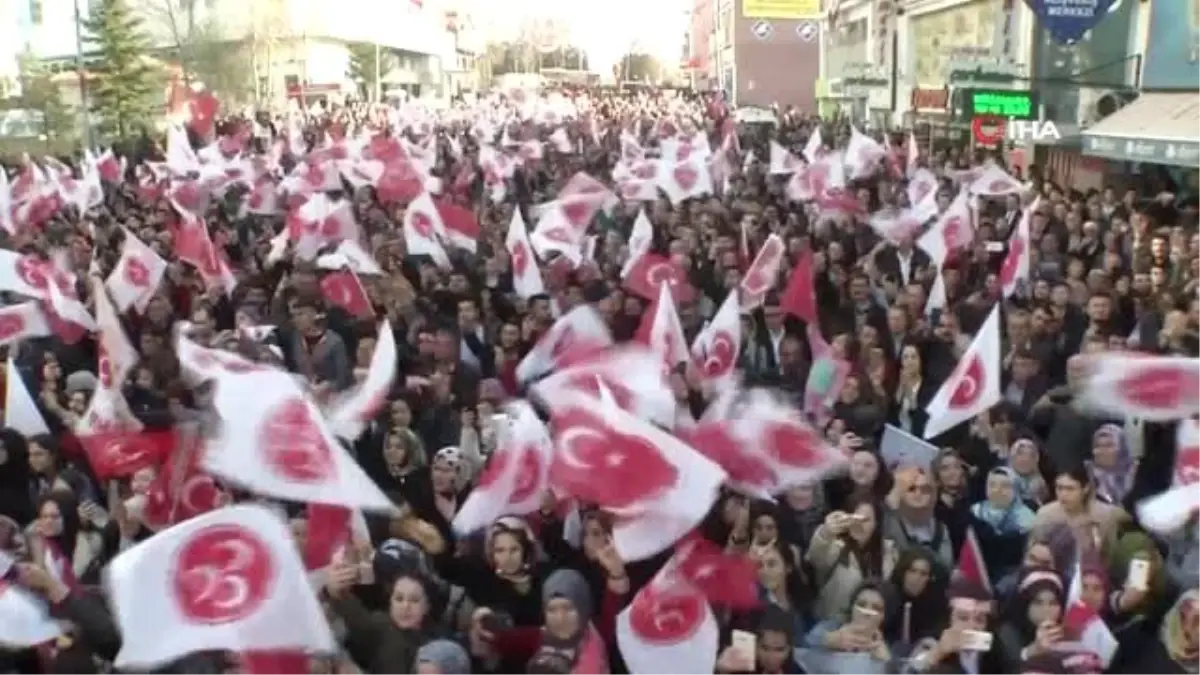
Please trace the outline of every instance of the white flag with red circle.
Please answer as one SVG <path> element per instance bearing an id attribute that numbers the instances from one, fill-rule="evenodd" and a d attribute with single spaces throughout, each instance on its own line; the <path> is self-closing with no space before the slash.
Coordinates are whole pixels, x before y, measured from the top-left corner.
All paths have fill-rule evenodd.
<path id="1" fill-rule="evenodd" d="M 428 255 L 440 267 L 445 269 L 450 267 L 450 262 L 442 241 L 446 236 L 446 228 L 429 192 L 424 192 L 409 204 L 404 214 L 402 228 L 408 255 Z"/>
<path id="2" fill-rule="evenodd" d="M 999 280 L 1001 285 L 1003 298 L 1007 299 L 1015 293 L 1022 282 L 1026 284 L 1030 283 L 1031 273 L 1030 253 L 1032 244 L 1031 233 L 1031 221 L 1033 213 L 1040 207 L 1040 197 L 1027 207 L 1024 211 L 1009 239 L 1007 251 L 999 272 Z"/>
<path id="3" fill-rule="evenodd" d="M 803 163 L 797 157 L 775 140 L 771 140 L 768 171 L 768 175 L 785 175 L 794 173 L 803 168 Z"/>
<path id="4" fill-rule="evenodd" d="M 1075 401 L 1081 408 L 1102 415 L 1111 415 L 1121 418 L 1128 416 L 1156 422 L 1178 420 L 1190 417 L 1200 412 L 1200 359 L 1174 356 L 1153 356 L 1130 352 L 1107 352 L 1085 356 L 1085 376 Z"/>
<path id="5" fill-rule="evenodd" d="M 719 644 L 720 630 L 714 614 L 704 593 L 698 586 L 685 578 L 673 557 L 647 585 L 640 589 L 630 604 L 616 617 L 616 640 L 623 659 L 632 673 L 657 673 L 681 675 L 714 672 Z"/>
<path id="6" fill-rule="evenodd" d="M 973 195 L 992 196 L 999 196 L 1024 192 L 1023 184 L 994 163 L 988 163 L 970 184 L 968 189 Z"/>
<path id="7" fill-rule="evenodd" d="M 707 164 L 702 157 L 694 155 L 681 162 L 665 161 L 657 176 L 658 186 L 665 193 L 672 204 L 677 205 L 688 199 L 713 194 L 714 190 L 711 173 Z"/>
<path id="8" fill-rule="evenodd" d="M 635 337 L 638 342 L 647 346 L 662 358 L 663 368 L 668 371 L 689 360 L 689 351 L 677 309 L 668 286 L 664 284 L 660 286 L 660 294 L 656 301 L 644 313 Z"/>
<path id="9" fill-rule="evenodd" d="M 1196 488 L 1200 478 L 1200 422 L 1195 418 L 1179 420 L 1177 425 L 1173 480 L 1171 489 L 1140 501 L 1136 507 L 1141 524 L 1149 530 L 1162 535 L 1170 535 L 1186 524 L 1200 509 L 1200 492 Z"/>
<path id="10" fill-rule="evenodd" d="M 1000 376 L 1001 372 L 999 305 L 993 309 L 948 378 L 944 382 L 926 408 L 929 417 L 924 433 L 925 439 L 930 439 L 955 426 L 971 419 L 990 408 L 1001 400 Z"/>
<path id="11" fill-rule="evenodd" d="M 520 298 L 526 299 L 546 293 L 545 285 L 532 248 L 527 227 L 519 209 L 514 209 L 505 240 L 505 245 L 509 255 L 514 289 Z"/>
<path id="12" fill-rule="evenodd" d="M 763 390 L 750 390 L 718 419 L 706 418 L 690 429 L 680 434 L 682 439 L 728 472 L 730 485 L 750 495 L 767 498 L 795 486 L 811 484 L 846 464 L 845 457 L 805 421 L 802 412 L 780 401 L 770 392 Z"/>
<path id="13" fill-rule="evenodd" d="M 258 505 L 241 505 L 210 512 L 163 531 L 118 555 L 107 568 L 106 583 L 123 640 L 114 665 L 123 670 L 153 669 L 185 655 L 201 651 L 295 650 L 307 653 L 333 651 L 337 646 L 317 597 L 309 592 L 304 566 L 287 525 L 273 511 Z"/>
<path id="14" fill-rule="evenodd" d="M 952 252 L 969 247 L 974 239 L 974 233 L 968 191 L 961 190 L 947 209 L 917 241 L 917 245 L 929 254 L 934 265 L 941 266 Z"/>
<path id="15" fill-rule="evenodd" d="M 167 263 L 149 246 L 144 243 L 128 229 L 122 228 L 125 233 L 121 257 L 105 282 L 118 311 L 123 313 L 132 305 L 140 312 L 144 312 L 150 300 L 155 294 L 167 269 Z"/>
<path id="16" fill-rule="evenodd" d="M 45 336 L 51 334 L 52 330 L 45 314 L 39 303 L 31 301 L 0 308 L 0 346 L 7 345 L 22 339 Z"/>
<path id="17" fill-rule="evenodd" d="M 737 374 L 736 364 L 741 350 L 741 329 L 740 306 L 737 293 L 731 290 L 713 318 L 695 338 L 691 348 L 692 359 L 697 364 L 700 376 L 704 382 L 718 389 L 736 384 Z"/>
<path id="18" fill-rule="evenodd" d="M 41 434 L 49 434 L 49 429 L 42 414 L 24 381 L 11 356 L 7 359 L 5 373 L 4 424 L 20 433 L 27 438 Z"/>
<path id="19" fill-rule="evenodd" d="M 774 289 L 777 285 L 779 273 L 786 250 L 783 240 L 776 234 L 770 234 L 763 243 L 739 284 L 741 312 L 750 312 L 763 303 L 768 292 Z"/>
<path id="20" fill-rule="evenodd" d="M 394 333 L 389 321 L 385 319 L 379 329 L 375 348 L 364 380 L 349 391 L 341 393 L 326 407 L 326 417 L 333 433 L 344 440 L 353 441 L 361 435 L 366 425 L 378 412 L 387 400 L 397 373 L 398 355 Z"/>
<path id="21" fill-rule="evenodd" d="M 615 516 L 613 539 L 616 550 L 626 562 L 647 559 L 665 550 L 701 523 L 716 499 L 726 472 L 676 437 L 647 421 L 617 407 L 607 396 L 595 397 L 578 392 L 565 392 L 546 404 L 550 409 L 552 435 L 556 449 L 550 468 L 551 487 L 558 494 L 569 494 L 586 503 L 593 503 Z"/>
<path id="22" fill-rule="evenodd" d="M 218 372 L 215 378 L 214 408 L 222 420 L 220 435 L 206 446 L 202 466 L 213 475 L 259 494 L 294 501 L 333 504 L 377 512 L 392 512 L 396 507 L 371 480 L 333 434 L 320 411 L 301 389 L 292 374 L 271 368 L 262 367 L 245 373 Z"/>
<path id="23" fill-rule="evenodd" d="M 638 345 L 629 344 L 601 351 L 573 354 L 559 365 L 552 374 L 534 384 L 531 391 L 545 401 L 552 401 L 562 396 L 578 392 L 598 397 L 606 391 L 618 407 L 643 419 L 647 419 L 670 428 L 676 419 L 676 400 L 663 371 L 661 357 L 657 352 Z"/>
<path id="24" fill-rule="evenodd" d="M 515 373 L 519 381 L 526 382 L 564 364 L 566 358 L 572 354 L 605 348 L 613 344 L 611 333 L 601 317 L 593 307 L 585 304 L 577 307 L 560 317 L 523 358 L 517 367 Z"/>
<path id="25" fill-rule="evenodd" d="M 538 511 L 549 485 L 549 468 L 553 451 L 547 429 L 529 404 L 519 400 L 508 404 L 505 409 L 508 417 L 507 429 L 500 434 L 501 441 L 481 473 L 474 488 L 452 522 L 456 532 L 466 535 L 481 530 L 503 516 L 522 516 Z"/>

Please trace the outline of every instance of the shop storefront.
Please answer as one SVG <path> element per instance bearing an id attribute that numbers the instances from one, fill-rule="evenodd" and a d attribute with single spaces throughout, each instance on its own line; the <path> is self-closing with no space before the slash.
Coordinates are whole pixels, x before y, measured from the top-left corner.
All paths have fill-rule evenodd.
<path id="1" fill-rule="evenodd" d="M 1197 124 L 1200 114 L 1200 67 L 1197 56 L 1197 44 L 1200 39 L 1200 6 L 1195 2 L 1155 2 L 1149 8 L 1150 21 L 1142 77 L 1142 92 L 1139 97 L 1084 131 L 1082 149 L 1085 154 L 1114 161 L 1193 169 L 1200 167 L 1200 129 Z"/>
<path id="2" fill-rule="evenodd" d="M 851 64 L 860 64 L 868 61 L 868 47 L 869 43 L 868 18 L 864 17 L 853 20 L 845 20 L 834 29 L 825 33 L 825 49 L 823 57 L 823 64 L 826 79 L 830 80 L 843 78 Z"/>
<path id="3" fill-rule="evenodd" d="M 923 155 L 928 156 L 941 151 L 952 145 L 958 146 L 967 141 L 968 131 L 962 124 L 955 124 L 951 108 L 951 91 L 949 87 L 940 88 L 916 88 L 912 90 L 907 111 L 904 115 L 903 124 L 906 129 L 912 130 Z"/>
<path id="4" fill-rule="evenodd" d="M 920 14 L 909 12 L 908 19 L 909 68 L 905 69 L 916 88 L 940 87 L 946 84 L 946 74 L 950 69 L 950 61 L 956 53 L 966 49 L 991 49 L 996 40 L 997 18 L 996 3 L 985 0 L 962 3 L 943 10 Z"/>

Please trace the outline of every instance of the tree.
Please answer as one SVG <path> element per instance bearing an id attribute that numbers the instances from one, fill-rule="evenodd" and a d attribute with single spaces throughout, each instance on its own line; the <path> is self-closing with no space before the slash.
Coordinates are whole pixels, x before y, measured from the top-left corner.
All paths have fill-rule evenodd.
<path id="1" fill-rule="evenodd" d="M 63 102 L 59 86 L 54 82 L 51 71 L 31 53 L 27 52 L 18 56 L 19 79 L 21 86 L 21 95 L 16 103 L 19 108 L 37 111 L 42 115 L 42 132 L 50 141 L 73 136 L 77 128 L 74 112 Z"/>
<path id="2" fill-rule="evenodd" d="M 522 73 L 537 72 L 539 64 L 539 54 L 531 42 L 522 40 L 508 42 L 488 43 L 484 57 L 491 63 L 491 71 L 495 76 L 513 73 Z"/>
<path id="3" fill-rule="evenodd" d="M 349 46 L 350 59 L 348 78 L 358 83 L 363 90 L 359 92 L 365 98 L 374 98 L 377 80 L 386 76 L 396 65 L 396 58 L 390 50 L 381 47 L 377 49 L 374 43 L 355 43 Z M 375 61 L 378 55 L 378 63 Z"/>
<path id="4" fill-rule="evenodd" d="M 620 78 L 625 81 L 651 83 L 660 81 L 663 76 L 663 68 L 656 58 L 649 54 L 637 52 L 632 52 L 624 55 L 617 65 Z"/>
<path id="5" fill-rule="evenodd" d="M 132 12 L 125 0 L 98 0 L 92 4 L 92 15 L 84 24 L 93 51 L 86 68 L 94 75 L 88 91 L 93 111 L 98 115 L 101 131 L 122 138 L 139 128 L 148 129 L 157 113 L 161 111 L 162 73 L 160 68 L 146 57 L 151 46 L 143 30 L 142 20 Z"/>
<path id="6" fill-rule="evenodd" d="M 583 50 L 573 46 L 565 46 L 539 54 L 540 68 L 553 68 L 584 71 L 588 69 L 587 54 Z"/>
<path id="7" fill-rule="evenodd" d="M 154 0 L 154 4 L 148 6 L 149 14 L 161 28 L 172 44 L 175 58 L 180 65 L 186 83 L 198 81 L 230 103 L 247 100 L 255 90 L 254 71 L 244 66 L 250 58 L 245 40 L 231 39 L 215 15 L 207 14 L 197 17 L 195 0 Z"/>

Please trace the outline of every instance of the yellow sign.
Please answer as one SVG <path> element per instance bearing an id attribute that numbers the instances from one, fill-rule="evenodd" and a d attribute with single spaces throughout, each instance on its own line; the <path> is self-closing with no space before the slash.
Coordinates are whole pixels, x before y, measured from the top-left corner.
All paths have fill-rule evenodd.
<path id="1" fill-rule="evenodd" d="M 807 19 L 815 19 L 821 17 L 821 0 L 743 0 L 743 17 L 754 19 L 777 19 L 784 20 Z"/>

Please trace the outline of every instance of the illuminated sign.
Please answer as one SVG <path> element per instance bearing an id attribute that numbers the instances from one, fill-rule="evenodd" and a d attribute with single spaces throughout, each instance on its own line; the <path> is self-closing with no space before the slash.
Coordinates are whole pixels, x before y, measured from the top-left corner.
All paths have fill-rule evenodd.
<path id="1" fill-rule="evenodd" d="M 1032 91 L 993 89 L 979 89 L 973 88 L 966 90 L 963 114 L 969 118 L 985 116 L 1001 117 L 1013 120 L 1033 120 L 1039 118 L 1039 99 Z"/>

